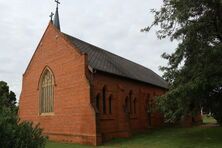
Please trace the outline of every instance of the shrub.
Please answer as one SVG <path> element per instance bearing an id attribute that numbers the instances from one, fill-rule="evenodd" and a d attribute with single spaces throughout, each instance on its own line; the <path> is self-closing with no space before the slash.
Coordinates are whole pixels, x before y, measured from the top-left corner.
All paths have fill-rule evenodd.
<path id="1" fill-rule="evenodd" d="M 0 147 L 3 148 L 44 148 L 46 143 L 47 137 L 43 136 L 42 134 L 42 130 L 43 129 L 39 128 L 39 125 L 35 125 L 34 126 L 32 122 L 21 122 L 18 117 L 17 112 L 18 108 L 17 108 L 15 100 L 15 96 L 13 92 L 9 91 L 9 89 L 7 85 L 7 83 L 0 81 Z"/>
<path id="2" fill-rule="evenodd" d="M 48 137 L 43 136 L 42 133 L 42 129 L 37 125 L 34 126 L 32 122 L 20 122 L 16 114 L 9 109 L 7 108 L 1 108 L 0 111 L 0 144 L 2 148 L 43 148 L 45 145 L 47 138 Z"/>
<path id="3" fill-rule="evenodd" d="M 22 147 L 23 148 L 44 148 L 46 141 L 46 137 L 42 135 L 42 129 L 38 127 L 40 126 L 39 125 L 33 126 L 33 123 L 31 122 L 23 122 L 19 124 L 18 123 L 18 128 L 16 130 L 15 136 L 16 134 L 15 140 L 16 138 L 15 142 L 14 147 L 18 148 Z"/>

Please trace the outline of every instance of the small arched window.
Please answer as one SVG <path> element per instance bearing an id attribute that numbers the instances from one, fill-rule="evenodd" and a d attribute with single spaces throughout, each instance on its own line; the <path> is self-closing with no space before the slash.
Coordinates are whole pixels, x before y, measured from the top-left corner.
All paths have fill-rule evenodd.
<path id="1" fill-rule="evenodd" d="M 96 107 L 99 112 L 100 108 L 100 94 L 97 94 L 95 102 L 96 103 Z"/>
<path id="2" fill-rule="evenodd" d="M 128 112 L 129 112 L 129 101 L 127 96 L 125 99 L 125 111 Z"/>
<path id="3" fill-rule="evenodd" d="M 136 97 L 133 102 L 134 108 L 133 106 L 134 114 L 136 114 L 136 106 L 137 102 L 136 101 Z"/>
<path id="4" fill-rule="evenodd" d="M 132 96 L 133 94 L 132 89 L 129 93 L 129 112 L 132 113 Z"/>
<path id="5" fill-rule="evenodd" d="M 46 68 L 43 73 L 41 78 L 40 85 L 41 83 L 40 88 L 40 113 L 50 113 L 54 112 L 54 78 L 52 72 L 47 68 Z"/>
<path id="6" fill-rule="evenodd" d="M 102 90 L 102 101 L 103 113 L 106 114 L 106 87 L 104 86 Z"/>
<path id="7" fill-rule="evenodd" d="M 150 108 L 150 94 L 147 94 L 147 95 L 145 102 L 145 106 L 147 112 Z"/>
<path id="8" fill-rule="evenodd" d="M 112 95 L 110 95 L 109 100 L 109 114 L 112 114 Z"/>

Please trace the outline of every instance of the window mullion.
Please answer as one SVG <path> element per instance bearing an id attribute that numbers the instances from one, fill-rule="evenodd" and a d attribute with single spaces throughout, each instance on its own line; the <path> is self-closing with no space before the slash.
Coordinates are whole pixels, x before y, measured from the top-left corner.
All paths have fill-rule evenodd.
<path id="1" fill-rule="evenodd" d="M 40 113 L 49 113 L 54 111 L 54 81 L 52 73 L 48 70 L 45 73 L 44 71 L 44 76 L 42 77 L 40 95 Z"/>

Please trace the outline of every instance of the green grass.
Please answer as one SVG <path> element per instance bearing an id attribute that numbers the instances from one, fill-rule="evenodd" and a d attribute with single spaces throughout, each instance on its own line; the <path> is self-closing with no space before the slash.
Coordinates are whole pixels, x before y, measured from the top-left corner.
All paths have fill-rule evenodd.
<path id="1" fill-rule="evenodd" d="M 145 134 L 139 134 L 127 139 L 115 139 L 108 143 L 99 147 L 104 148 L 120 147 L 123 148 L 221 148 L 222 146 L 222 139 L 221 141 L 222 133 L 222 127 L 194 127 L 192 128 L 168 128 L 156 130 L 151 131 Z M 73 144 L 65 144 L 50 142 L 48 142 L 45 148 L 90 148 L 90 146 Z"/>
<path id="2" fill-rule="evenodd" d="M 115 147 L 126 147 L 130 148 L 137 147 L 161 148 L 221 148 L 222 146 L 221 135 L 222 137 L 222 128 L 217 127 L 211 128 L 205 128 L 195 127 L 193 128 L 175 128 L 163 129 L 156 131 L 151 132 L 153 133 L 148 134 L 138 135 L 130 139 L 126 140 L 121 139 L 117 139 L 111 142 L 109 145 Z"/>

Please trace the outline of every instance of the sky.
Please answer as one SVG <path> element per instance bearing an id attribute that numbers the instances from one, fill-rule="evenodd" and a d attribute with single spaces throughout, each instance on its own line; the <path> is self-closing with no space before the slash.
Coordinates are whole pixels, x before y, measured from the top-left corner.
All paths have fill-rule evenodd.
<path id="1" fill-rule="evenodd" d="M 59 7 L 60 22 L 62 32 L 66 33 L 116 54 L 149 68 L 161 76 L 163 74 L 159 70 L 159 66 L 164 66 L 168 62 L 160 57 L 163 52 L 172 53 L 178 43 L 172 42 L 168 39 L 158 40 L 155 33 L 158 28 L 154 28 L 148 33 L 144 33 L 140 32 L 141 29 L 151 24 L 154 18 L 152 13 L 150 13 L 150 9 L 154 8 L 157 9 L 162 5 L 162 0 L 60 0 L 61 4 Z M 8 1 L 4 0 L 0 0 L 0 13 L 1 17 L 0 22 L 0 41 L 1 45 L 0 50 L 0 81 L 6 81 L 10 87 L 10 89 L 16 93 L 18 99 L 21 93 L 22 81 L 22 76 L 36 48 L 38 43 L 46 28 L 50 19 L 49 17 L 50 13 L 55 11 L 56 5 L 54 0 L 12 0 Z"/>

